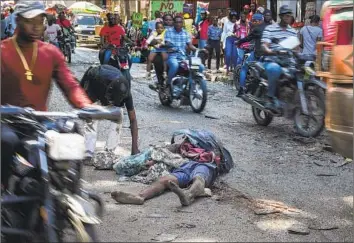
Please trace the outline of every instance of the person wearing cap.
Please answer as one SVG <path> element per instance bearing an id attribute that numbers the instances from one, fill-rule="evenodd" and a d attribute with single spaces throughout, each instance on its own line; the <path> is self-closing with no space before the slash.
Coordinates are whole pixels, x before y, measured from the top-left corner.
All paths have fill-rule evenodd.
<path id="1" fill-rule="evenodd" d="M 245 92 L 245 88 L 246 76 L 249 68 L 248 64 L 253 61 L 257 60 L 262 56 L 261 43 L 262 33 L 266 26 L 264 23 L 263 16 L 260 14 L 254 14 L 252 17 L 252 27 L 251 31 L 247 37 L 243 38 L 236 42 L 236 46 L 241 46 L 243 43 L 252 42 L 254 43 L 254 51 L 251 52 L 250 56 L 249 56 L 244 64 L 241 69 L 240 74 L 239 81 L 240 79 L 240 88 L 237 97 L 241 97 Z"/>
<path id="2" fill-rule="evenodd" d="M 12 105 L 22 107 L 30 107 L 36 110 L 42 111 L 46 111 L 49 93 L 52 85 L 52 79 L 54 79 L 69 101 L 76 108 L 83 108 L 94 107 L 91 101 L 70 72 L 65 62 L 64 56 L 57 47 L 39 40 L 43 36 L 45 12 L 44 5 L 38 1 L 22 1 L 16 4 L 15 10 L 17 27 L 17 33 L 12 37 L 1 42 L 1 105 Z M 2 182 L 7 181 L 4 176 L 8 175 L 10 163 L 3 163 L 6 161 L 11 161 L 16 149 L 20 142 L 19 138 L 13 128 L 2 124 L 1 129 L 1 138 Z"/>
<path id="3" fill-rule="evenodd" d="M 288 5 L 282 5 L 279 10 L 280 23 L 269 25 L 264 29 L 263 33 L 262 40 L 261 39 L 263 50 L 265 55 L 278 55 L 277 49 L 281 46 L 271 40 L 276 39 L 280 42 L 290 37 L 297 37 L 297 31 L 290 26 L 293 16 L 293 12 Z M 265 62 L 263 63 L 265 70 L 265 72 L 268 78 L 268 102 L 266 103 L 265 107 L 276 112 L 277 112 L 279 107 L 279 103 L 276 96 L 277 83 L 282 73 L 282 69 L 280 65 L 275 62 Z"/>
<path id="4" fill-rule="evenodd" d="M 203 49 L 207 45 L 208 37 L 208 29 L 211 24 L 211 22 L 207 17 L 207 11 L 205 10 L 201 10 L 200 14 L 201 16 L 201 20 L 198 25 L 198 31 L 199 35 L 198 48 Z M 203 64 L 205 64 L 204 62 Z"/>

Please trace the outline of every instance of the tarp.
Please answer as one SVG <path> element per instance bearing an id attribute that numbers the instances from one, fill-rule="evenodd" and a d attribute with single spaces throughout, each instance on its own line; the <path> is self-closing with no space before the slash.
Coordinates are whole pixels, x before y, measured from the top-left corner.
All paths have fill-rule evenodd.
<path id="1" fill-rule="evenodd" d="M 103 11 L 103 9 L 91 3 L 87 2 L 76 2 L 70 6 L 69 9 L 74 13 L 90 13 L 94 14 L 95 13 L 99 13 Z"/>

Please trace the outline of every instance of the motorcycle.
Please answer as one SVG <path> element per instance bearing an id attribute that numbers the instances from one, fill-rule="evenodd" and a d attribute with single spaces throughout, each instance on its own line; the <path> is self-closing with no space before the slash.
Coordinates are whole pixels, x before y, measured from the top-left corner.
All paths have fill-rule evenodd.
<path id="1" fill-rule="evenodd" d="M 103 64 L 107 64 L 115 67 L 119 69 L 124 76 L 130 82 L 131 82 L 131 78 L 130 69 L 131 63 L 129 54 L 131 45 L 127 43 L 125 43 L 120 47 L 118 47 L 114 45 L 110 44 L 99 53 L 99 57 L 101 65 Z M 107 50 L 110 51 L 110 58 L 105 58 L 105 54 Z"/>
<path id="2" fill-rule="evenodd" d="M 58 37 L 59 46 L 61 50 L 64 55 L 65 58 L 68 63 L 71 63 L 72 59 L 72 52 L 73 52 L 71 40 L 71 35 L 69 31 L 65 31 L 64 27 L 62 33 L 62 35 Z"/>
<path id="3" fill-rule="evenodd" d="M 150 89 L 158 92 L 160 102 L 164 106 L 170 106 L 174 100 L 176 102 L 176 106 L 186 105 L 184 106 L 190 105 L 194 112 L 199 113 L 203 111 L 205 107 L 207 100 L 207 86 L 204 74 L 199 72 L 199 67 L 202 62 L 199 56 L 199 50 L 197 50 L 194 55 L 190 55 L 184 60 L 180 61 L 178 71 L 176 75 L 172 80 L 170 85 L 161 85 L 156 89 L 153 85 L 149 85 Z M 184 56 L 187 56 L 182 51 L 178 51 Z M 173 46 L 170 47 L 173 51 Z M 157 75 L 155 79 L 158 79 Z"/>
<path id="4" fill-rule="evenodd" d="M 273 61 L 279 64 L 282 68 L 283 73 L 280 79 L 277 83 L 277 95 L 279 102 L 279 109 L 276 111 L 271 111 L 265 107 L 268 84 L 264 69 L 262 64 L 258 62 L 251 62 L 249 66 L 252 74 L 251 80 L 248 84 L 246 94 L 241 97 L 244 101 L 252 105 L 252 114 L 257 124 L 264 126 L 268 126 L 272 121 L 274 116 L 281 117 L 281 116 L 294 120 L 295 129 L 299 135 L 306 137 L 315 137 L 319 135 L 324 128 L 325 108 L 325 96 L 326 84 L 320 80 L 315 76 L 314 65 L 313 61 L 308 61 L 291 49 L 287 48 L 283 46 L 278 52 L 282 56 L 270 57 L 263 57 L 263 62 L 268 61 Z M 310 127 L 310 121 L 314 121 L 314 126 Z"/>
<path id="5" fill-rule="evenodd" d="M 1 224 L 2 242 L 65 242 L 68 235 L 64 232 L 70 229 L 75 231 L 76 242 L 97 242 L 97 237 L 95 233 L 95 225 L 100 224 L 103 211 L 103 203 L 99 196 L 84 190 L 81 185 L 82 161 L 85 155 L 85 142 L 76 121 L 77 119 L 86 120 L 100 120 L 105 119 L 121 123 L 122 115 L 121 108 L 113 108 L 99 111 L 86 109 L 73 112 L 45 112 L 35 111 L 31 109 L 12 106 L 1 106 L 0 110 L 2 123 L 12 127 L 21 138 L 21 154 L 15 154 L 14 159 L 11 164 L 11 174 L 2 191 Z M 92 202 L 97 203 L 95 207 Z"/>

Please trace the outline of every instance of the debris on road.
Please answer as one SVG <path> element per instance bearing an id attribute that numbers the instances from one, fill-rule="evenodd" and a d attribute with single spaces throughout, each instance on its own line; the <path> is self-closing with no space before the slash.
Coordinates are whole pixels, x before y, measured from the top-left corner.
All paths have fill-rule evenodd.
<path id="1" fill-rule="evenodd" d="M 309 230 L 308 226 L 302 223 L 295 223 L 289 228 L 288 229 L 288 233 L 293 234 L 306 235 L 310 234 L 310 230 Z"/>
<path id="2" fill-rule="evenodd" d="M 174 240 L 179 236 L 177 235 L 163 233 L 161 234 L 160 234 L 156 237 L 152 239 L 153 241 L 164 242 L 170 242 Z"/>
<path id="3" fill-rule="evenodd" d="M 205 118 L 214 119 L 218 120 L 219 119 L 221 118 L 209 115 L 205 115 Z"/>
<path id="4" fill-rule="evenodd" d="M 254 210 L 254 213 L 257 215 L 266 215 L 279 213 L 282 212 L 278 209 L 274 208 L 258 208 Z"/>
<path id="5" fill-rule="evenodd" d="M 316 174 L 316 176 L 321 176 L 326 177 L 337 176 L 337 174 L 327 173 L 318 173 L 320 174 Z"/>
<path id="6" fill-rule="evenodd" d="M 186 229 L 196 228 L 196 225 L 195 224 L 183 223 L 178 223 L 177 225 L 176 223 L 176 228 L 180 228 L 178 229 L 183 228 L 188 228 Z"/>
<path id="7" fill-rule="evenodd" d="M 327 219 L 325 221 L 324 219 L 319 221 L 317 218 L 316 220 L 312 220 L 309 225 L 308 228 L 312 230 L 323 230 L 323 231 L 339 229 L 339 228 L 338 224 Z"/>
<path id="8" fill-rule="evenodd" d="M 168 218 L 168 216 L 166 216 L 159 214 L 151 214 L 145 217 L 148 218 Z"/>

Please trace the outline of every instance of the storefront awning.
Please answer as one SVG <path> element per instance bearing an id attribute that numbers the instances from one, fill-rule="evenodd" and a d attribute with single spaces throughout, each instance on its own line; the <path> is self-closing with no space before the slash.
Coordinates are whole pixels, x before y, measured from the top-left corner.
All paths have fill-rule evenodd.
<path id="1" fill-rule="evenodd" d="M 334 14 L 331 17 L 331 21 L 353 21 L 353 9 L 351 8 L 345 8 L 347 9 L 342 9 L 338 11 Z"/>

